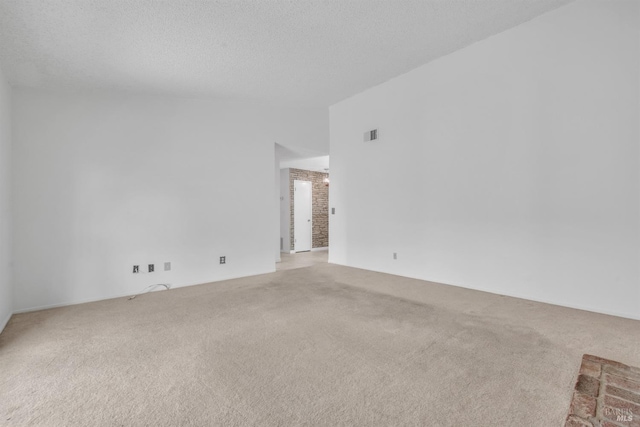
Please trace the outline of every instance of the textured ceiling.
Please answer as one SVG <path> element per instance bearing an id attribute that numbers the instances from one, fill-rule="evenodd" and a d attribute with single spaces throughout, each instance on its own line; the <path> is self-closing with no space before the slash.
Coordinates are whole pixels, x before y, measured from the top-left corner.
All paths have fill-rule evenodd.
<path id="1" fill-rule="evenodd" d="M 62 87 L 119 90 L 165 94 L 238 98 L 277 104 L 316 106 L 327 106 L 469 44 L 505 30 L 566 3 L 571 0 L 179 0 L 0 0 L 0 63 L 11 84 L 34 87 L 57 88 Z"/>

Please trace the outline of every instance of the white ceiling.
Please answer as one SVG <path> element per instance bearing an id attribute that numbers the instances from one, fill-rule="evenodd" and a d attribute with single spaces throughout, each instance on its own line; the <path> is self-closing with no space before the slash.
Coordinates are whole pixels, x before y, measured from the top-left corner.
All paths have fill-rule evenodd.
<path id="1" fill-rule="evenodd" d="M 173 0 L 0 0 L 0 63 L 12 84 L 32 87 L 105 89 L 180 95 L 225 97 L 277 104 L 308 106 L 327 106 L 460 48 L 512 27 L 566 3 L 571 0 Z"/>

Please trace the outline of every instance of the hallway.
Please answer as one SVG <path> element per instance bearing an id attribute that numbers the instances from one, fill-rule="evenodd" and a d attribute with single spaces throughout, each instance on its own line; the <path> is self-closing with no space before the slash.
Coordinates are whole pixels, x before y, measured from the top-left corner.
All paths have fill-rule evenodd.
<path id="1" fill-rule="evenodd" d="M 281 262 L 276 263 L 276 271 L 288 270 L 307 267 L 328 262 L 328 250 L 323 250 L 317 251 L 295 253 L 291 254 L 281 253 Z"/>

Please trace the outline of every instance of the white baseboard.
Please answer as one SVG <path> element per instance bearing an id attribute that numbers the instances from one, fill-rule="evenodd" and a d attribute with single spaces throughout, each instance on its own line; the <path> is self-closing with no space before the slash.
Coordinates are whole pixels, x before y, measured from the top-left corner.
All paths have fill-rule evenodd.
<path id="1" fill-rule="evenodd" d="M 81 299 L 68 302 L 57 303 L 31 307 L 19 309 L 14 311 L 14 314 L 24 313 L 56 308 L 69 306 L 100 301 L 114 299 L 130 297 L 136 294 L 134 293 L 130 293 L 128 294 L 118 294 L 107 296 L 95 298 Z"/>
<path id="2" fill-rule="evenodd" d="M 134 295 L 140 295 L 135 292 L 123 294 L 117 294 L 95 298 L 83 299 L 67 302 L 58 303 L 19 309 L 14 311 L 14 314 L 30 312 L 62 307 L 107 300 L 113 299 L 126 298 L 130 297 Z M 264 272 L 253 272 L 249 274 L 224 276 L 221 278 L 205 282 L 191 283 L 175 285 L 171 284 L 171 289 L 175 289 L 185 287 L 202 285 L 230 280 L 238 279 L 276 272 L 274 263 L 274 267 L 268 271 Z M 159 288 L 159 291 L 163 291 L 165 288 Z"/>
<path id="3" fill-rule="evenodd" d="M 408 275 L 403 275 L 396 273 L 392 273 L 385 271 L 362 267 L 336 262 L 330 259 L 328 264 L 333 264 L 351 268 L 354 268 L 402 277 L 449 286 L 461 288 L 503 296 L 525 300 L 567 308 L 599 314 L 612 316 L 634 320 L 640 320 L 640 315 L 623 312 L 616 312 L 608 310 L 603 310 L 598 308 L 576 304 L 548 300 L 517 293 L 501 293 L 481 287 L 475 287 L 456 285 L 440 282 L 436 280 L 430 280 L 426 278 Z"/>

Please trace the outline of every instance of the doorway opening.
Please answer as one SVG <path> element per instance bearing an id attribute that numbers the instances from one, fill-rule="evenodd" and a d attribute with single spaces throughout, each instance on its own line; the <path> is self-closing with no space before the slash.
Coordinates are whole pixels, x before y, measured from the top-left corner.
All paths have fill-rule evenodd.
<path id="1" fill-rule="evenodd" d="M 309 158 L 280 160 L 280 261 L 276 265 L 276 270 L 304 267 L 315 264 L 328 262 L 329 228 L 329 156 L 322 156 Z"/>

